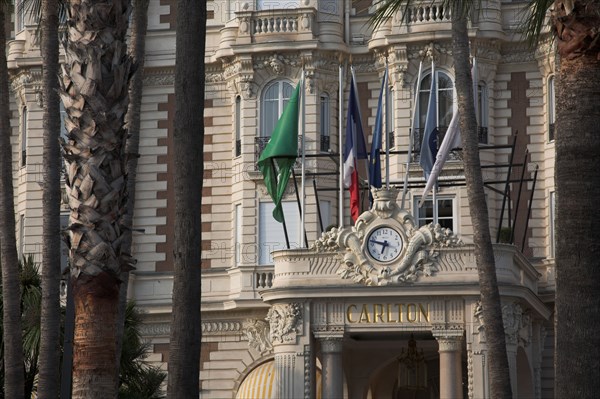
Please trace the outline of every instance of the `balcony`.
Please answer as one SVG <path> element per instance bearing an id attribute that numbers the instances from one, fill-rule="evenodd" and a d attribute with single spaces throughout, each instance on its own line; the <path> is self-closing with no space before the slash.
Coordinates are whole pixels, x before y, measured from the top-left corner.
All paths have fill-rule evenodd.
<path id="1" fill-rule="evenodd" d="M 315 32 L 315 28 L 317 12 L 315 8 L 296 8 L 294 9 L 289 9 L 254 11 L 244 11 L 236 12 L 237 26 L 232 26 L 224 28 L 221 35 L 221 47 L 225 46 L 264 43 L 272 44 L 278 42 L 294 42 L 310 40 L 316 40 Z"/>

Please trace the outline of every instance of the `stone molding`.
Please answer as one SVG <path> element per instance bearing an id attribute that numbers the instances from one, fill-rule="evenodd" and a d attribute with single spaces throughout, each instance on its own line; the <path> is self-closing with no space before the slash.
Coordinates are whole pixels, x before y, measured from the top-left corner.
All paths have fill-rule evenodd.
<path id="1" fill-rule="evenodd" d="M 439 348 L 439 352 L 458 352 L 462 351 L 463 339 L 461 335 L 460 337 L 436 337 L 438 344 Z"/>

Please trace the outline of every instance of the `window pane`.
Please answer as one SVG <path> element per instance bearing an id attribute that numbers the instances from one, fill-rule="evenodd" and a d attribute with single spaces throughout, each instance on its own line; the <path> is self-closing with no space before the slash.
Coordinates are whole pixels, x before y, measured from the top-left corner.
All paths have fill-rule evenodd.
<path id="1" fill-rule="evenodd" d="M 453 115 L 453 93 L 452 89 L 438 90 L 438 104 L 439 120 L 438 122 L 439 126 L 449 126 L 451 120 Z"/>
<path id="2" fill-rule="evenodd" d="M 452 217 L 453 215 L 453 200 L 451 199 L 444 199 L 442 200 L 438 200 L 438 218 Z"/>
<path id="3" fill-rule="evenodd" d="M 453 83 L 450 77 L 444 73 L 440 72 L 439 71 L 437 75 L 438 77 L 438 89 L 453 89 Z"/>
<path id="4" fill-rule="evenodd" d="M 261 202 L 259 206 L 259 240 L 258 245 L 259 251 L 259 265 L 268 265 L 273 264 L 272 251 L 286 248 L 285 236 L 282 223 L 277 222 L 272 215 L 274 204 L 270 202 Z M 285 216 L 286 225 L 291 248 L 299 248 L 299 240 L 298 236 L 299 220 L 297 202 L 282 202 L 283 211 Z"/>

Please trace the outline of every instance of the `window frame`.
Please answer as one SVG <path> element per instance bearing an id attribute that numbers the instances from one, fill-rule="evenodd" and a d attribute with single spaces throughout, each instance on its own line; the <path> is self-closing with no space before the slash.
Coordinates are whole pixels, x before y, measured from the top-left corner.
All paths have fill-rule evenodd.
<path id="1" fill-rule="evenodd" d="M 556 191 L 550 191 L 548 197 L 549 205 L 548 203 L 549 213 L 549 226 L 550 230 L 549 235 L 549 258 L 555 258 L 556 252 L 556 195 Z"/>
<path id="2" fill-rule="evenodd" d="M 278 79 L 270 82 L 263 88 L 260 101 L 260 128 L 259 137 L 270 138 L 278 120 L 291 97 L 294 89 L 293 84 L 288 79 Z M 276 115 L 272 121 L 273 123 L 273 129 L 267 133 L 267 116 L 266 114 L 267 110 L 266 101 L 274 101 L 272 100 L 266 100 L 265 98 L 269 92 L 274 86 L 278 86 L 277 92 L 277 99 L 273 102 L 277 101 L 277 110 Z M 284 89 L 286 84 L 289 85 L 290 91 L 289 97 L 285 97 Z"/>
<path id="3" fill-rule="evenodd" d="M 478 107 L 477 111 L 478 131 L 478 139 L 480 144 L 489 144 L 489 96 L 488 89 L 487 85 L 485 81 L 479 81 L 477 85 L 477 94 L 478 96 L 477 101 Z"/>
<path id="4" fill-rule="evenodd" d="M 417 129 L 422 129 L 427 116 L 427 109 L 422 110 L 421 104 L 429 104 L 430 87 L 423 88 L 422 86 L 427 78 L 431 76 L 431 69 L 421 76 L 421 81 L 417 83 L 417 89 L 419 92 L 419 102 L 417 105 L 416 114 L 417 118 L 416 125 Z M 439 80 L 441 74 L 446 76 L 452 83 L 452 114 L 457 110 L 456 91 L 455 82 L 453 76 L 445 70 L 440 68 L 436 68 L 435 71 L 436 87 L 438 92 L 436 106 L 436 122 L 439 129 L 440 119 L 440 91 L 446 92 L 451 90 L 447 88 L 440 89 Z M 425 95 L 427 96 L 424 102 L 423 100 Z M 449 125 L 450 120 L 448 122 Z"/>
<path id="5" fill-rule="evenodd" d="M 273 265 L 273 260 L 270 254 L 272 250 L 286 249 L 285 237 L 283 233 L 283 224 L 278 222 L 273 218 L 272 213 L 274 206 L 273 202 L 265 199 L 264 201 L 260 201 L 258 206 L 257 263 L 260 266 L 266 266 Z M 286 225 L 291 248 L 299 248 L 300 238 L 298 234 L 300 220 L 296 201 L 282 201 L 281 203 L 284 210 Z M 265 241 L 271 237 L 265 237 L 269 234 L 262 226 L 278 229 L 277 225 L 281 226 L 281 233 L 276 236 L 281 239 L 277 241 Z"/>
<path id="6" fill-rule="evenodd" d="M 241 113 L 241 95 L 236 95 L 234 103 L 234 114 L 235 122 L 234 120 L 235 125 L 234 129 L 235 129 L 234 153 L 234 157 L 238 157 L 242 155 L 241 134 L 241 120 L 242 122 Z"/>
<path id="7" fill-rule="evenodd" d="M 319 105 L 320 109 L 320 152 L 328 152 L 331 147 L 331 103 L 329 93 L 323 92 L 320 96 L 320 101 Z"/>
<path id="8" fill-rule="evenodd" d="M 21 108 L 20 123 L 20 158 L 19 163 L 21 168 L 26 167 L 27 163 L 27 145 L 28 133 L 27 135 L 28 127 L 28 109 L 26 105 Z"/>
<path id="9" fill-rule="evenodd" d="M 555 77 L 554 75 L 550 75 L 547 80 L 547 84 L 548 90 L 547 95 L 548 113 L 547 111 L 548 119 L 548 142 L 554 142 L 555 138 L 556 107 Z"/>
<path id="10" fill-rule="evenodd" d="M 456 232 L 458 228 L 458 217 L 456 196 L 452 195 L 436 195 L 435 199 L 438 204 L 436 207 L 432 207 L 432 220 L 429 222 L 425 221 L 429 218 L 421 218 L 419 214 L 419 208 L 418 204 L 422 197 L 418 196 L 413 196 L 413 214 L 417 227 L 420 227 L 429 223 L 439 223 L 439 220 L 452 220 L 452 231 Z M 439 203 L 447 200 L 451 200 L 452 217 L 439 217 Z M 433 196 L 427 196 L 423 206 L 424 208 L 427 203 L 433 204 Z M 421 224 L 422 220 L 424 224 Z"/>

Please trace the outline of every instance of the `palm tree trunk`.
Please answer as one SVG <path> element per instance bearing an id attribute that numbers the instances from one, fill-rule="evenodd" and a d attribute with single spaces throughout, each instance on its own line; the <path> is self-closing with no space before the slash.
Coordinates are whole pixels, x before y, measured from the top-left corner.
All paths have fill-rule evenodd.
<path id="1" fill-rule="evenodd" d="M 140 125 L 140 116 L 143 91 L 143 78 L 146 36 L 148 23 L 147 12 L 150 0 L 133 0 L 133 16 L 131 22 L 131 37 L 128 50 L 136 69 L 130 84 L 129 95 L 130 102 L 126 118 L 126 123 L 129 136 L 126 143 L 127 165 L 127 174 L 128 178 L 127 185 L 128 196 L 125 220 L 126 227 L 123 246 L 123 251 L 132 254 L 132 234 L 136 187 L 136 178 L 139 153 Z M 117 351 L 116 355 L 117 375 L 120 362 L 126 309 L 127 305 L 127 293 L 129 278 L 129 272 L 120 273 L 122 282 L 120 288 L 117 327 Z"/>
<path id="2" fill-rule="evenodd" d="M 15 217 L 12 164 L 12 147 L 10 141 L 11 132 L 10 119 L 8 75 L 6 52 L 6 21 L 5 6 L 0 3 L 0 78 L 0 221 L 0 262 L 2 273 L 4 359 L 4 393 L 6 398 L 23 398 L 24 392 L 24 373 L 21 320 L 18 258 L 16 246 L 15 227 Z"/>
<path id="3" fill-rule="evenodd" d="M 204 112 L 204 57 L 206 30 L 206 2 L 194 0 L 179 0 L 177 9 L 175 90 L 177 94 L 175 101 L 174 139 L 175 167 L 175 204 L 174 279 L 169 359 L 168 390 L 168 398 L 173 399 L 197 398 L 199 394 L 199 375 L 201 334 L 200 319 L 201 255 L 201 209 L 203 168 Z"/>
<path id="4" fill-rule="evenodd" d="M 116 346 L 116 323 L 121 272 L 131 269 L 131 257 L 122 247 L 125 227 L 123 217 L 127 201 L 125 144 L 127 133 L 123 123 L 128 104 L 128 85 L 131 73 L 131 61 L 126 49 L 126 38 L 130 5 L 128 0 L 81 0 L 70 2 L 70 18 L 68 22 L 68 39 L 66 45 L 66 64 L 60 92 L 67 114 L 68 143 L 64 144 L 67 167 L 66 189 L 71 211 L 69 233 L 71 276 L 75 307 L 75 320 L 73 374 L 73 398 L 98 399 L 115 398 L 117 394 L 117 382 L 115 370 Z"/>
<path id="5" fill-rule="evenodd" d="M 509 370 L 499 292 L 486 203 L 480 162 L 476 120 L 472 87 L 472 80 L 469 64 L 469 45 L 466 15 L 455 6 L 452 20 L 453 54 L 456 77 L 456 86 L 464 162 L 464 170 L 471 218 L 473 225 L 473 235 L 476 263 L 478 267 L 479 282 L 489 360 L 490 398 L 512 398 Z"/>
<path id="6" fill-rule="evenodd" d="M 596 398 L 600 389 L 600 357 L 596 348 L 600 347 L 600 317 L 600 245 L 600 224 L 592 217 L 597 213 L 600 194 L 600 136 L 597 131 L 600 121 L 600 35 L 597 30 L 600 25 L 600 5 L 599 1 L 573 1 L 571 9 L 562 7 L 563 0 L 554 3 L 554 21 L 557 37 L 558 50 L 561 56 L 557 82 L 556 156 L 555 167 L 556 199 L 556 306 L 555 325 L 556 331 L 555 398 Z"/>
<path id="7" fill-rule="evenodd" d="M 43 197 L 43 229 L 42 283 L 41 336 L 40 342 L 38 398 L 43 399 L 53 399 L 59 397 L 60 343 L 60 288 L 61 268 L 60 237 L 60 206 L 61 202 L 60 179 L 60 150 L 59 146 L 60 118 L 58 87 L 59 46 L 58 35 L 58 0 L 42 0 L 42 48 L 44 113 L 43 118 L 43 164 L 44 174 Z"/>

